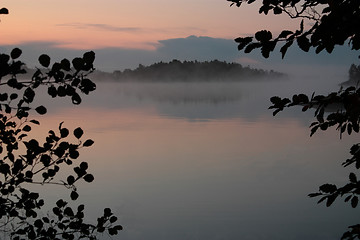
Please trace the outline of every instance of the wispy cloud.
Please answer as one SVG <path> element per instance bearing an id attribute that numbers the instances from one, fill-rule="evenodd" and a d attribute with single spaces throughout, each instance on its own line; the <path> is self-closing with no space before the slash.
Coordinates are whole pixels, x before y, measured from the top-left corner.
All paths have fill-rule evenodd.
<path id="1" fill-rule="evenodd" d="M 122 32 L 135 32 L 143 30 L 142 28 L 134 27 L 123 27 L 115 26 L 107 24 L 93 23 L 65 23 L 63 24 L 58 24 L 55 26 L 62 27 L 70 27 L 80 29 L 88 29 L 90 28 L 97 29 L 105 31 Z"/>

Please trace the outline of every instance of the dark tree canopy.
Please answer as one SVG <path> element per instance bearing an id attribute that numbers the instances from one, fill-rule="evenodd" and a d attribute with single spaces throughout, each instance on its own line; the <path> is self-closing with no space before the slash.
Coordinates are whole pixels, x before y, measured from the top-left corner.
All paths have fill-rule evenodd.
<path id="1" fill-rule="evenodd" d="M 298 29 L 285 29 L 277 36 L 267 30 L 263 30 L 256 32 L 254 37 L 241 37 L 234 39 L 238 44 L 239 51 L 243 49 L 247 53 L 255 49 L 260 48 L 263 56 L 267 58 L 274 49 L 277 44 L 281 45 L 280 51 L 284 57 L 288 48 L 295 42 L 303 51 L 308 52 L 310 48 L 315 48 L 316 54 L 324 50 L 331 53 L 336 45 L 342 45 L 347 43 L 352 50 L 360 50 L 360 1 L 354 0 L 263 0 L 259 9 L 259 14 L 286 14 L 293 19 L 302 19 Z M 261 1 L 253 0 L 226 0 L 239 7 L 243 4 L 251 4 Z"/>
<path id="2" fill-rule="evenodd" d="M 292 19 L 300 19 L 299 29 L 283 29 L 276 38 L 271 31 L 266 30 L 256 31 L 255 36 L 239 37 L 234 40 L 239 44 L 238 49 L 248 53 L 256 49 L 260 49 L 263 56 L 267 58 L 277 45 L 281 45 L 280 49 L 283 59 L 289 47 L 296 43 L 299 48 L 306 52 L 313 48 L 317 54 L 324 50 L 331 53 L 336 46 L 346 44 L 353 50 L 358 51 L 360 47 L 360 1 L 355 0 L 262 0 L 259 9 L 259 14 L 286 14 Z M 354 86 L 349 86 L 325 95 L 316 95 L 308 96 L 302 93 L 294 95 L 290 98 L 283 98 L 275 96 L 270 99 L 272 104 L 269 108 L 274 110 L 273 116 L 289 107 L 300 106 L 303 111 L 314 110 L 315 121 L 310 126 L 311 131 L 310 137 L 319 130 L 325 131 L 334 126 L 339 132 L 341 137 L 345 134 L 359 133 L 360 115 L 360 89 L 357 82 Z M 318 203 L 324 202 L 329 208 L 337 198 L 344 197 L 344 201 L 349 203 L 354 208 L 358 207 L 360 191 L 360 181 L 355 173 L 349 173 L 348 183 L 340 187 L 329 183 L 321 185 L 318 192 L 309 194 L 310 197 L 320 197 Z M 356 143 L 350 149 L 350 157 L 341 163 L 345 167 L 352 165 L 358 170 L 360 166 L 360 143 Z M 360 224 L 350 225 L 348 231 L 344 233 L 341 239 L 360 239 Z M 261 1 L 251 0 L 226 0 L 239 7 L 245 4 L 252 4 Z M 354 80 L 359 78 L 358 67 L 354 65 L 350 67 L 349 78 Z"/>
<path id="3" fill-rule="evenodd" d="M 52 63 L 50 57 L 44 53 L 38 59 L 40 66 L 30 78 L 19 78 L 19 76 L 26 73 L 25 64 L 19 60 L 23 52 L 18 48 L 14 48 L 10 54 L 0 53 L 0 231 L 7 235 L 9 239 L 19 240 L 26 239 L 52 240 L 57 239 L 97 239 L 98 234 L 104 232 L 115 236 L 122 227 L 114 224 L 117 220 L 109 208 L 105 208 L 102 216 L 90 223 L 86 223 L 84 211 L 85 207 L 82 203 L 73 209 L 71 201 L 77 200 L 79 196 L 76 185 L 80 180 L 90 183 L 95 179 L 89 171 L 87 162 L 79 160 L 80 150 L 89 147 L 94 143 L 92 139 L 86 139 L 84 132 L 80 127 L 69 131 L 61 121 L 57 130 L 49 130 L 47 137 L 43 140 L 31 138 L 33 127 L 41 123 L 32 116 L 38 114 L 43 115 L 47 113 L 47 108 L 43 105 L 33 106 L 37 91 L 44 90 L 40 86 L 47 88 L 47 92 L 52 98 L 61 97 L 69 97 L 73 104 L 80 104 L 82 99 L 81 94 L 87 95 L 96 89 L 96 84 L 87 77 L 94 69 L 95 52 L 85 52 L 82 57 L 76 57 L 71 62 L 67 59 Z M 59 199 L 50 213 L 42 212 L 45 202 L 42 198 L 43 194 L 31 191 L 29 186 L 34 184 L 61 186 L 69 190 L 68 200 Z M 58 173 L 67 166 L 74 166 L 72 171 L 63 180 Z M 1 8 L 0 14 L 8 14 L 7 9 Z M 69 138 L 75 139 L 70 142 Z"/>

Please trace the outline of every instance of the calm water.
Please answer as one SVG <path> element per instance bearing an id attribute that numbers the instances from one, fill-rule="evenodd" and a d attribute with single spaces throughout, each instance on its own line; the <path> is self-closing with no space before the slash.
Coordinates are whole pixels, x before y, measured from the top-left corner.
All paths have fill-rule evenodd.
<path id="1" fill-rule="evenodd" d="M 82 159 L 88 161 L 96 182 L 89 184 L 81 184 L 79 188 L 80 198 L 75 204 L 87 203 L 88 215 L 96 217 L 108 205 L 119 217 L 124 230 L 116 239 L 131 240 L 158 240 L 275 239 L 339 239 L 347 226 L 358 222 L 356 211 L 338 200 L 331 208 L 316 204 L 316 200 L 307 198 L 307 194 L 317 190 L 318 186 L 326 182 L 341 183 L 346 181 L 350 169 L 341 168 L 341 162 L 348 157 L 348 149 L 357 137 L 345 137 L 342 141 L 335 130 L 317 134 L 310 139 L 308 126 L 312 121 L 312 113 L 301 113 L 300 109 L 294 109 L 281 113 L 274 118 L 268 109 L 270 97 L 274 95 L 286 96 L 303 91 L 311 95 L 313 89 L 320 89 L 319 81 L 328 83 L 322 93 L 338 89 L 337 82 L 325 78 L 315 79 L 307 78 L 268 82 L 264 81 L 220 84 L 216 83 L 178 83 L 128 84 L 99 82 L 96 93 L 84 99 L 83 105 L 72 107 L 68 101 L 57 101 L 52 103 L 54 107 L 45 118 L 38 132 L 40 136 L 50 128 L 57 128 L 59 122 L 65 120 L 64 126 L 71 128 L 81 126 L 87 136 L 95 141 L 95 145 L 81 154 Z M 47 191 L 50 200 L 55 199 L 63 189 L 52 188 Z"/>

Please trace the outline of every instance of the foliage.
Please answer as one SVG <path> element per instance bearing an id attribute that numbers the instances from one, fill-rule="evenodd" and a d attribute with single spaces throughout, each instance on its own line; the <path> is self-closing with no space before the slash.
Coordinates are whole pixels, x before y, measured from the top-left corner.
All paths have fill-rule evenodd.
<path id="1" fill-rule="evenodd" d="M 255 49 L 260 48 L 263 56 L 267 58 L 278 43 L 283 43 L 280 51 L 284 57 L 288 48 L 295 42 L 303 51 L 308 52 L 310 48 L 315 48 L 316 54 L 324 50 L 331 53 L 336 45 L 342 45 L 347 41 L 352 50 L 360 50 L 360 2 L 352 0 L 339 0 L 335 1 L 331 0 L 308 0 L 304 1 L 296 0 L 263 0 L 258 13 L 267 15 L 271 12 L 276 15 L 284 13 L 293 19 L 302 19 L 300 24 L 299 29 L 293 30 L 284 29 L 277 37 L 274 37 L 272 32 L 267 30 L 263 30 L 256 32 L 255 37 L 241 37 L 234 39 L 238 44 L 239 51 L 243 49 L 247 53 Z M 244 3 L 251 4 L 260 1 L 252 0 L 226 0 L 239 7 Z"/>
<path id="2" fill-rule="evenodd" d="M 0 229 L 12 239 L 16 240 L 25 239 L 96 239 L 98 233 L 106 232 L 111 235 L 116 235 L 123 227 L 114 224 L 117 220 L 109 208 L 104 208 L 104 214 L 93 224 L 85 222 L 84 205 L 73 208 L 72 204 L 60 198 L 49 215 L 44 217 L 43 208 L 45 204 L 39 193 L 29 190 L 31 184 L 47 185 L 52 184 L 62 186 L 70 190 L 70 199 L 74 201 L 80 196 L 77 192 L 76 183 L 83 181 L 91 183 L 94 179 L 92 174 L 88 172 L 88 162 L 77 163 L 80 149 L 89 147 L 93 144 L 93 140 L 84 138 L 84 131 L 79 127 L 71 131 L 63 126 L 63 122 L 59 123 L 59 129 L 49 131 L 44 142 L 30 137 L 34 125 L 40 125 L 39 121 L 31 117 L 34 112 L 41 115 L 48 113 L 44 105 L 32 107 L 37 91 L 42 87 L 47 87 L 47 92 L 52 98 L 59 97 L 70 97 L 73 104 L 81 104 L 81 97 L 79 93 L 88 94 L 96 89 L 96 85 L 87 77 L 94 69 L 93 64 L 95 57 L 95 52 L 87 52 L 81 57 L 74 58 L 71 62 L 67 59 L 52 64 L 49 56 L 44 54 L 40 56 L 38 60 L 43 69 L 38 68 L 31 79 L 19 79 L 18 76 L 26 73 L 25 64 L 18 59 L 23 52 L 18 48 L 14 48 L 10 54 L 0 54 L 0 198 Z M 58 173 L 67 166 L 75 165 L 73 172 L 64 179 L 57 179 Z M 3 8 L 0 13 L 7 14 L 7 10 Z M 71 142 L 69 138 L 76 139 Z"/>
<path id="3" fill-rule="evenodd" d="M 360 50 L 360 1 L 348 0 L 309 0 L 305 1 L 295 0 L 263 0 L 258 13 L 267 15 L 270 11 L 277 15 L 284 13 L 294 19 L 301 19 L 300 26 L 298 30 L 283 30 L 276 38 L 269 30 L 262 30 L 255 33 L 255 37 L 239 37 L 234 40 L 239 44 L 238 49 L 247 53 L 259 48 L 266 59 L 278 43 L 284 43 L 280 49 L 283 59 L 288 48 L 296 41 L 299 48 L 306 52 L 314 47 L 316 54 L 324 50 L 331 53 L 336 45 L 342 45 L 347 42 L 350 48 L 354 50 Z M 314 116 L 316 120 L 310 125 L 311 132 L 310 137 L 319 130 L 325 131 L 331 127 L 335 127 L 340 132 L 340 137 L 345 134 L 359 133 L 360 115 L 360 89 L 356 86 L 351 86 L 326 95 L 316 95 L 308 96 L 304 94 L 295 94 L 292 99 L 275 96 L 270 99 L 273 104 L 269 108 L 274 110 L 273 116 L 288 107 L 301 106 L 303 111 L 315 109 Z M 344 197 L 344 201 L 349 203 L 354 209 L 358 206 L 360 191 L 360 182 L 354 173 L 350 173 L 348 183 L 341 187 L 328 183 L 320 186 L 318 192 L 309 194 L 309 197 L 321 197 L 317 203 L 325 202 L 326 206 L 330 207 L 338 197 Z M 351 157 L 341 164 L 345 167 L 353 165 L 356 169 L 360 169 L 360 142 L 352 146 L 350 150 Z M 343 234 L 342 239 L 360 239 L 360 224 L 349 226 L 349 230 Z M 350 68 L 349 75 L 350 79 L 358 81 L 358 68 L 354 65 Z M 251 4 L 257 0 L 226 0 L 239 7 L 244 3 Z M 310 26 L 306 30 L 305 26 Z"/>
<path id="4" fill-rule="evenodd" d="M 349 83 L 354 85 L 358 85 L 360 80 L 360 65 L 356 66 L 355 64 L 352 64 L 349 69 L 349 80 L 345 83 Z"/>

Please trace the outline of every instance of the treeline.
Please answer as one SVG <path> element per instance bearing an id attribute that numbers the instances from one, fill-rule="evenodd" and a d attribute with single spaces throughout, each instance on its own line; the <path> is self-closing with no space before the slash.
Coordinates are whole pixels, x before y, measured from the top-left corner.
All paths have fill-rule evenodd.
<path id="1" fill-rule="evenodd" d="M 282 73 L 273 71 L 268 71 L 260 69 L 255 69 L 248 67 L 244 67 L 240 64 L 236 63 L 228 63 L 224 61 L 219 61 L 217 60 L 201 62 L 195 61 L 184 61 L 174 60 L 168 63 L 160 62 L 147 66 L 140 65 L 134 70 L 126 69 L 123 71 L 118 70 L 113 72 L 115 80 L 130 81 L 134 81 L 138 80 L 143 81 L 218 81 L 236 81 L 248 79 L 271 78 L 278 78 L 286 76 Z"/>
<path id="2" fill-rule="evenodd" d="M 357 65 L 353 64 L 350 66 L 349 73 L 349 81 L 356 81 L 356 82 L 360 81 L 360 65 L 356 66 Z"/>
<path id="3" fill-rule="evenodd" d="M 351 65 L 348 71 L 348 80 L 340 84 L 343 85 L 353 85 L 358 86 L 358 85 L 360 82 L 360 65 L 351 64 Z"/>

